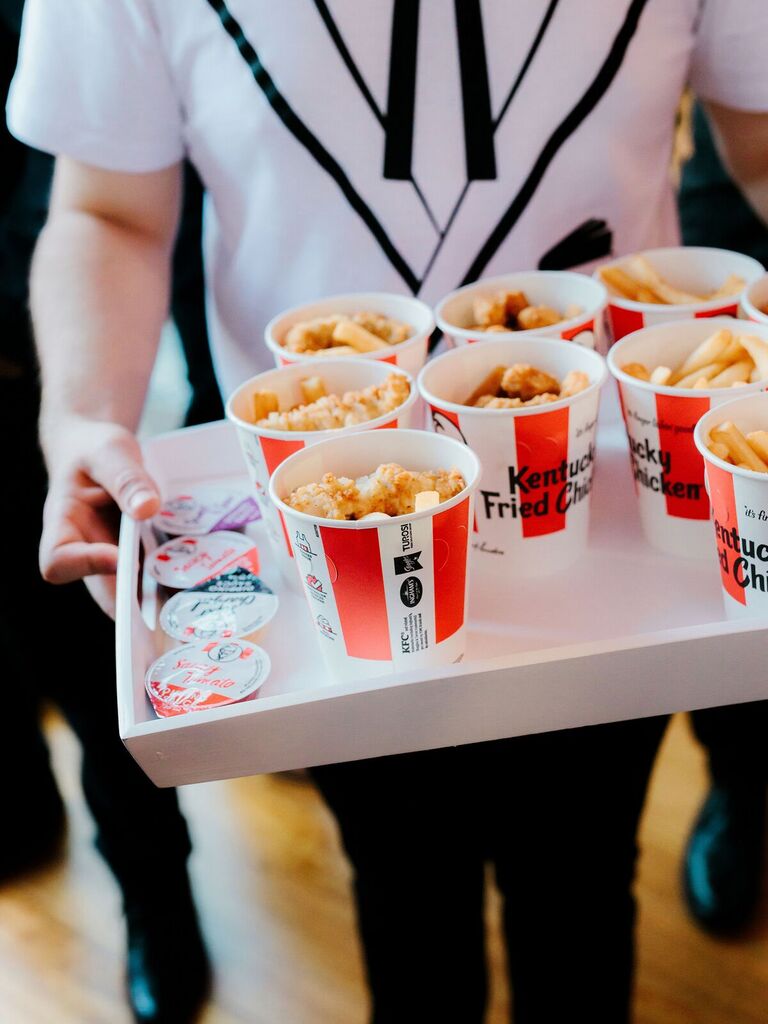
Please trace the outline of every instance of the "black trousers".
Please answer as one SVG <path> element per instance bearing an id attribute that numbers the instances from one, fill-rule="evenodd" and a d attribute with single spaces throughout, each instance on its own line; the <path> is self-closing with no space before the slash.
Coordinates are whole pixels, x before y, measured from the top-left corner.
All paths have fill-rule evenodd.
<path id="1" fill-rule="evenodd" d="M 37 554 L 47 477 L 37 442 L 38 394 L 34 369 L 5 362 L 0 373 L 0 437 L 2 441 L 3 502 L 0 522 L 6 557 L 6 582 L 0 628 L 6 661 L 0 765 L 0 778 L 5 780 L 3 804 L 4 835 L 10 843 L 18 830 L 34 826 L 34 815 L 44 813 L 45 801 L 37 798 L 51 787 L 47 748 L 39 724 L 40 701 L 50 698 L 62 711 L 83 747 L 82 778 L 85 796 L 97 826 L 97 843 L 128 900 L 145 896 L 153 890 L 174 896 L 173 869 L 177 867 L 182 890 L 186 880 L 185 863 L 191 846 L 174 791 L 154 788 L 126 750 L 118 735 L 115 690 L 114 623 L 96 606 L 82 583 L 56 587 L 44 583 L 38 572 Z M 3 330 L 29 330 L 25 312 L 17 309 L 15 318 L 5 318 Z M 157 889 L 151 883 L 159 863 L 168 871 L 169 885 Z"/>
<path id="2" fill-rule="evenodd" d="M 630 1019 L 635 909 L 632 888 L 636 858 L 636 833 L 650 772 L 668 719 L 656 718 L 312 769 L 312 774 L 339 823 L 344 846 L 354 869 L 359 921 L 373 1001 L 373 1024 L 422 1024 L 425 1020 L 475 1024 L 482 1023 L 486 996 L 483 908 L 484 864 L 491 860 L 504 901 L 504 921 L 516 1024 L 546 1024 L 582 1020 L 595 1024 L 623 1024 Z"/>
<path id="3" fill-rule="evenodd" d="M 768 784 L 768 700 L 694 711 L 690 716 L 694 733 L 707 752 L 711 776 L 717 781 L 734 785 L 764 786 Z"/>

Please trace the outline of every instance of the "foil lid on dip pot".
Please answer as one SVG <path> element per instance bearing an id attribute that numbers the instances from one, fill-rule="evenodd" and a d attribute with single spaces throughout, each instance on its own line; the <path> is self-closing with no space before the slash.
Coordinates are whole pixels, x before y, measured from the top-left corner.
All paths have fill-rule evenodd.
<path id="1" fill-rule="evenodd" d="M 234 639 L 229 641 L 187 644 L 168 653 L 156 660 L 146 673 L 145 686 L 155 711 L 159 717 L 170 717 L 195 711 L 208 710 L 245 700 L 253 696 L 270 674 L 270 660 L 268 654 L 261 648 L 244 640 Z"/>
<path id="2" fill-rule="evenodd" d="M 239 566 L 232 572 L 207 581 L 192 589 L 173 595 L 161 610 L 160 623 L 164 631 L 173 638 L 186 642 L 201 640 L 219 640 L 251 636 L 266 625 L 277 612 L 279 600 L 272 590 L 253 574 Z"/>
<path id="3" fill-rule="evenodd" d="M 239 566 L 257 575 L 259 568 L 258 552 L 252 540 L 245 535 L 226 531 L 219 531 L 202 537 L 184 536 L 172 539 L 154 550 L 147 559 L 147 570 L 160 584 L 178 590 L 185 590 L 228 572 Z"/>
<path id="4" fill-rule="evenodd" d="M 260 518 L 260 509 L 246 487 L 211 485 L 198 485 L 172 496 L 165 501 L 153 521 L 158 530 L 170 535 L 192 535 L 197 536 L 221 530 L 240 530 L 249 523 Z"/>

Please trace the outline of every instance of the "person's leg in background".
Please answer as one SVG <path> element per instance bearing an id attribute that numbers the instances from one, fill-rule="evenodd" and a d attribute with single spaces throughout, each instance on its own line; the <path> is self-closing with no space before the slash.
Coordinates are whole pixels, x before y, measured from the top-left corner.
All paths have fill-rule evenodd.
<path id="1" fill-rule="evenodd" d="M 477 790 L 464 770 L 466 751 L 449 749 L 388 757 L 311 769 L 312 776 L 339 823 L 342 840 L 353 869 L 358 918 L 372 1001 L 372 1024 L 421 1024 L 430 1021 L 482 1024 L 486 998 L 486 969 L 483 917 L 484 859 Z"/>
<path id="2" fill-rule="evenodd" d="M 190 426 L 224 418 L 224 409 L 213 365 L 206 322 L 202 240 L 202 226 L 204 190 L 198 175 L 188 162 L 185 166 L 183 204 L 178 236 L 174 253 L 171 304 L 171 312 L 182 343 L 192 395 L 183 425 Z"/>
<path id="3" fill-rule="evenodd" d="M 768 700 L 744 705 L 693 712 L 691 716 L 695 734 L 707 752 L 712 786 L 698 815 L 687 845 L 683 870 L 685 899 L 694 918 L 710 931 L 733 931 L 748 923 L 756 908 L 761 887 L 768 783 Z M 682 171 L 679 206 L 684 244 L 722 247 L 742 251 L 768 265 L 768 227 L 760 220 L 722 167 L 704 111 L 696 104 L 693 115 L 693 155 Z"/>
<path id="4" fill-rule="evenodd" d="M 44 582 L 39 573 L 37 555 L 47 481 L 37 437 L 39 390 L 24 284 L 27 274 L 18 264 L 24 251 L 32 252 L 35 204 L 45 205 L 51 160 L 29 151 L 25 171 L 0 240 L 3 257 L 17 269 L 22 285 L 11 293 L 11 277 L 2 278 L 7 291 L 0 296 L 3 318 L 0 387 L 0 436 L 13 441 L 4 446 L 3 475 L 6 499 L 0 506 L 0 527 L 7 543 L 9 589 L 0 631 L 8 657 L 18 666 L 11 677 L 23 682 L 11 688 L 9 699 L 24 690 L 14 708 L 14 723 L 3 735 L 3 762 L 37 766 L 25 779 L 26 815 L 7 831 L 6 854 L 10 858 L 12 845 L 29 843 L 29 809 L 34 807 L 33 828 L 45 835 L 56 826 L 56 798 L 48 768 L 47 752 L 36 715 L 40 698 L 50 697 L 61 707 L 83 745 L 83 788 L 98 829 L 98 844 L 123 891 L 128 928 L 130 998 L 137 1021 L 190 1021 L 207 988 L 208 968 L 187 880 L 188 834 L 173 791 L 160 791 L 150 784 L 119 739 L 116 717 L 114 626 L 91 599 L 82 583 L 57 588 Z M 154 884 L 159 867 L 163 870 L 162 884 Z M 188 975 L 186 961 L 195 966 Z"/>
<path id="5" fill-rule="evenodd" d="M 749 923 L 758 904 L 761 890 L 766 832 L 766 796 L 768 792 L 768 701 L 694 711 L 691 716 L 694 733 L 707 752 L 710 778 L 710 789 L 698 814 L 687 843 L 684 865 L 684 888 L 688 906 L 698 922 L 713 933 L 733 933 Z"/>
<path id="6" fill-rule="evenodd" d="M 546 1024 L 563 1021 L 587 1021 L 591 1024 L 625 1024 L 630 1020 L 634 955 L 635 903 L 632 890 L 637 853 L 636 834 L 652 766 L 668 720 L 664 717 L 557 732 L 486 745 L 476 787 L 484 793 L 486 819 L 491 823 L 497 882 L 504 899 L 504 916 L 515 1024 Z"/>

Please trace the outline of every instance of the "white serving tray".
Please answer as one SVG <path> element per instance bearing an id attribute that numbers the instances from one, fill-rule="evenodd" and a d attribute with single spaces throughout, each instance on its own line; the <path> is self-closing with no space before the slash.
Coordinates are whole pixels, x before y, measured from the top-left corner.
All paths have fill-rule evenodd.
<path id="1" fill-rule="evenodd" d="M 420 671 L 350 684 L 334 683 L 325 670 L 303 595 L 286 587 L 267 563 L 262 577 L 281 595 L 280 610 L 260 641 L 270 654 L 273 669 L 257 700 L 159 721 L 143 690 L 145 669 L 171 642 L 154 629 L 157 608 L 153 584 L 139 573 L 140 544 L 154 545 L 149 531 L 124 518 L 121 528 L 117 604 L 117 682 L 120 734 L 133 757 L 158 786 L 180 785 L 700 708 L 768 698 L 768 675 L 762 670 L 768 642 L 765 621 L 725 622 L 715 556 L 703 563 L 656 554 L 643 540 L 637 515 L 624 433 L 611 383 L 603 398 L 590 545 L 582 560 L 563 576 L 508 585 L 506 596 L 476 587 L 471 589 L 468 651 L 463 663 L 443 669 L 439 679 Z M 143 445 L 150 471 L 166 493 L 197 481 L 246 477 L 235 431 L 225 422 L 155 437 Z M 270 562 L 267 540 L 258 524 L 254 530 L 264 563 Z"/>

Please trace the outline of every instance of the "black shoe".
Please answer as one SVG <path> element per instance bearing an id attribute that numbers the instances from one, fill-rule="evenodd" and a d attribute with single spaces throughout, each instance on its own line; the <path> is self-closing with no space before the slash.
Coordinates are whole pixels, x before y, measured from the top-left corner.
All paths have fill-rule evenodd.
<path id="1" fill-rule="evenodd" d="M 751 780 L 745 783 L 739 784 L 714 783 L 700 811 L 688 841 L 684 864 L 684 882 L 685 896 L 690 912 L 701 926 L 716 935 L 737 932 L 750 922 L 756 908 L 760 893 L 766 821 L 766 787 Z"/>
<path id="2" fill-rule="evenodd" d="M 126 910 L 128 946 L 127 971 L 128 999 L 137 1024 L 193 1024 L 208 998 L 211 986 L 211 969 L 191 897 L 170 905 L 164 902 L 162 908 L 129 906 Z"/>
<path id="3" fill-rule="evenodd" d="M 66 818 L 64 805 L 52 774 L 49 773 L 38 780 L 31 780 L 25 792 L 25 803 L 15 812 L 13 808 L 4 807 L 4 838 L 0 846 L 0 885 L 12 882 L 29 873 L 47 867 L 61 857 L 66 831 Z"/>

